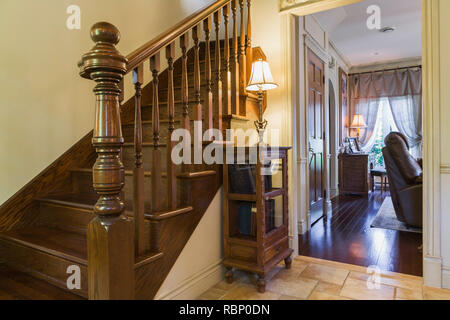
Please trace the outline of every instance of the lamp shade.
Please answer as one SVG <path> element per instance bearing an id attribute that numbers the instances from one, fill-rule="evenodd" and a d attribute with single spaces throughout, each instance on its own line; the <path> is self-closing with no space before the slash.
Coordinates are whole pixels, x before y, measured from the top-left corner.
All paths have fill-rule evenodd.
<path id="1" fill-rule="evenodd" d="M 269 65 L 266 61 L 260 60 L 253 62 L 252 67 L 252 71 L 249 83 L 246 89 L 248 91 L 260 91 L 260 90 L 264 91 L 274 89 L 279 86 L 274 82 Z"/>
<path id="2" fill-rule="evenodd" d="M 366 128 L 367 126 L 367 125 L 363 116 L 364 115 L 359 114 L 355 114 L 351 126 L 351 128 Z"/>

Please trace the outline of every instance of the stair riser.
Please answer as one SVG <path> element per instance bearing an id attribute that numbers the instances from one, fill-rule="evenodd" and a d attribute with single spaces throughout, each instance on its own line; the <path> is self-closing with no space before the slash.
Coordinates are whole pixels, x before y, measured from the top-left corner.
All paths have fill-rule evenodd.
<path id="1" fill-rule="evenodd" d="M 123 147 L 122 156 L 122 161 L 124 165 L 126 170 L 133 170 L 135 167 L 135 151 L 133 145 L 128 145 Z M 154 150 L 153 146 L 143 146 L 143 166 L 145 171 L 152 171 L 152 161 L 153 150 Z M 161 164 L 162 172 L 167 172 L 166 167 L 167 169 L 167 148 L 165 145 L 158 148 L 161 150 Z M 191 172 L 196 172 L 206 170 L 207 166 L 205 165 L 195 165 L 195 169 Z M 182 167 L 181 165 L 176 165 L 176 174 L 181 173 Z M 192 160 L 194 156 L 194 150 L 192 145 L 191 152 Z"/>
<path id="2" fill-rule="evenodd" d="M 74 192 L 77 193 L 90 193 L 95 194 L 92 184 L 92 172 L 73 172 L 72 177 Z M 125 186 L 124 186 L 121 199 L 125 202 L 126 210 L 132 212 L 133 210 L 133 200 L 134 194 L 133 192 L 134 180 L 133 176 L 126 175 L 125 178 Z M 151 212 L 151 176 L 144 176 L 144 186 L 145 204 L 146 212 Z M 167 199 L 167 180 L 165 174 L 162 178 L 161 185 L 161 199 L 162 203 L 166 203 Z M 89 219 L 86 225 L 93 219 Z"/>
<path id="3" fill-rule="evenodd" d="M 87 230 L 87 226 L 89 222 L 93 220 L 95 216 L 92 211 L 83 209 L 68 207 L 60 205 L 45 203 L 40 203 L 40 213 L 37 221 L 37 225 L 51 227 L 69 231 L 82 233 L 86 234 Z"/>
<path id="4" fill-rule="evenodd" d="M 4 257 L 8 265 L 23 272 L 44 280 L 56 286 L 68 291 L 82 296 L 87 297 L 88 288 L 87 267 L 86 265 L 82 265 L 74 261 L 71 261 L 42 252 L 29 247 L 24 246 L 20 244 L 1 239 L 0 242 L 0 252 L 2 257 Z M 68 267 L 73 265 L 80 266 L 81 276 L 81 290 L 69 290 L 67 287 L 67 280 L 70 275 L 67 272 Z"/>
<path id="5" fill-rule="evenodd" d="M 168 90 L 164 87 L 160 87 L 158 98 L 160 103 L 167 103 L 168 99 Z M 188 90 L 188 97 L 190 102 L 189 106 L 190 110 L 194 105 L 195 100 L 196 102 L 196 94 L 193 86 L 190 86 Z M 175 86 L 174 91 L 174 98 L 176 102 L 183 102 L 183 94 L 180 86 Z M 150 95 L 150 97 L 143 96 L 142 103 L 144 105 L 152 105 L 153 101 Z M 201 100 L 206 95 L 207 91 L 205 84 L 202 83 L 201 90 Z M 175 112 L 181 115 L 183 109 L 180 103 L 180 106 L 176 106 Z M 167 118 L 167 108 L 163 113 L 162 109 L 163 105 L 161 105 L 160 112 L 161 115 L 164 115 L 164 118 Z"/>
<path id="6" fill-rule="evenodd" d="M 122 128 L 122 133 L 126 143 L 134 143 L 135 130 L 134 125 L 123 125 Z M 143 123 L 142 130 L 143 142 L 149 142 L 149 143 L 153 142 L 153 129 L 151 123 L 145 122 L 147 123 Z M 166 143 L 168 139 L 169 133 L 168 126 L 169 126 L 168 122 L 160 122 L 160 131 L 161 143 Z M 194 130 L 194 124 L 191 120 L 190 125 L 191 138 L 193 136 Z M 180 121 L 175 121 L 174 126 L 175 124 L 175 129 L 180 129 L 182 125 Z"/>
<path id="7" fill-rule="evenodd" d="M 125 167 L 125 170 L 133 170 L 135 167 L 135 161 L 136 157 L 135 153 L 135 149 L 133 145 L 123 146 L 122 153 L 122 161 Z M 153 158 L 152 158 L 154 147 L 152 146 L 143 146 L 143 166 L 146 171 L 151 171 L 151 167 L 153 162 Z M 161 154 L 161 163 L 162 171 L 166 173 L 166 166 L 167 168 L 166 159 L 167 148 L 164 144 L 159 147 Z"/>

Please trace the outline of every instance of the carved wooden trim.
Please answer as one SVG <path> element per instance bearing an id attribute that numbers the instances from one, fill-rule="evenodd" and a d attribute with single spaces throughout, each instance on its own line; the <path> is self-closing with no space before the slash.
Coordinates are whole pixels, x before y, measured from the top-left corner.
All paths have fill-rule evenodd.
<path id="1" fill-rule="evenodd" d="M 124 185 L 124 168 L 120 158 L 123 141 L 119 108 L 120 104 L 119 99 L 121 92 L 119 85 L 125 74 L 127 60 L 115 48 L 120 39 L 120 33 L 116 27 L 106 22 L 101 22 L 94 25 L 91 29 L 91 38 L 96 43 L 93 49 L 83 56 L 79 64 L 81 77 L 95 81 L 96 109 L 95 124 L 92 142 L 96 150 L 98 157 L 93 169 L 94 189 L 100 197 L 94 207 L 94 213 L 98 216 L 88 225 L 88 268 L 89 298 L 102 300 L 127 299 L 134 299 L 134 255 L 133 224 L 124 214 L 124 204 L 119 197 Z"/>

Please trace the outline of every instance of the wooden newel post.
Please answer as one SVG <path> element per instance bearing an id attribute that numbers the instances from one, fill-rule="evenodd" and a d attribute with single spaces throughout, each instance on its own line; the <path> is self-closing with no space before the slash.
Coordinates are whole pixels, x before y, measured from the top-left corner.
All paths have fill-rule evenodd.
<path id="1" fill-rule="evenodd" d="M 121 126 L 119 97 L 121 93 L 119 84 L 126 72 L 127 59 L 116 50 L 115 45 L 120 41 L 120 33 L 116 27 L 106 22 L 101 22 L 94 25 L 91 29 L 91 38 L 96 43 L 92 50 L 83 56 L 79 64 L 81 77 L 95 81 L 96 108 L 93 141 L 98 157 L 93 169 L 93 182 L 95 191 L 99 194 L 99 199 L 94 208 L 94 212 L 97 216 L 88 226 L 88 273 L 89 299 L 134 299 L 134 257 L 133 224 L 124 214 L 124 204 L 119 197 L 124 184 L 124 168 L 120 158 L 120 154 L 123 143 Z"/>

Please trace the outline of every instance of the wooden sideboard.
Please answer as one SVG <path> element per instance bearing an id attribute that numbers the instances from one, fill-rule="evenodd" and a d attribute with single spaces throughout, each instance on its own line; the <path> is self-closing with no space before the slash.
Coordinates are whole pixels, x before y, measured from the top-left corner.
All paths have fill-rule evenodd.
<path id="1" fill-rule="evenodd" d="M 342 194 L 347 194 L 368 195 L 371 189 L 370 184 L 369 161 L 369 154 L 339 154 L 339 192 Z"/>

